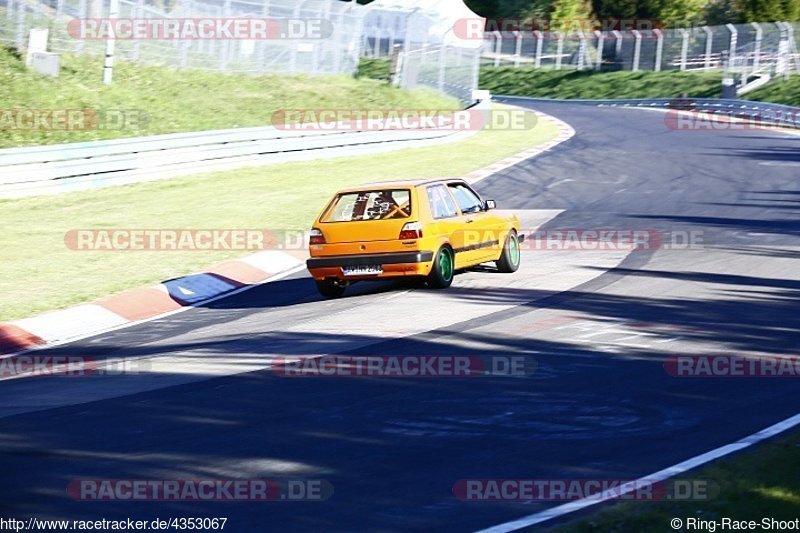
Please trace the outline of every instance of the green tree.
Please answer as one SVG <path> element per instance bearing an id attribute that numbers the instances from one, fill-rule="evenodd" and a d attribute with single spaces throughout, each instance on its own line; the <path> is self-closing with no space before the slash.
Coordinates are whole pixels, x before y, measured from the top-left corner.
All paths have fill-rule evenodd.
<path id="1" fill-rule="evenodd" d="M 552 6 L 552 10 L 550 16 L 555 19 L 586 19 L 590 18 L 592 9 L 591 6 L 587 0 L 555 0 Z"/>
<path id="2" fill-rule="evenodd" d="M 708 0 L 662 0 L 653 6 L 653 13 L 652 17 L 656 19 L 666 27 L 684 27 L 701 24 L 705 23 L 705 17 Z"/>
<path id="3" fill-rule="evenodd" d="M 611 18 L 624 19 L 637 18 L 640 14 L 641 9 L 639 0 L 592 0 L 592 8 L 595 15 L 601 18 Z"/>
<path id="4" fill-rule="evenodd" d="M 545 18 L 549 17 L 553 8 L 554 0 L 534 0 L 522 11 L 521 16 L 535 18 Z"/>
<path id="5" fill-rule="evenodd" d="M 796 0 L 737 0 L 737 6 L 743 17 L 743 21 L 750 22 L 785 21 L 796 21 L 800 20 L 800 3 Z"/>
<path id="6" fill-rule="evenodd" d="M 592 11 L 592 7 L 589 0 L 533 0 L 522 13 L 522 16 L 528 17 L 577 20 L 575 19 L 586 19 L 591 18 Z"/>
<path id="7" fill-rule="evenodd" d="M 736 23 L 743 20 L 743 15 L 739 10 L 735 0 L 712 0 L 706 7 L 704 11 L 704 23 L 710 25 L 718 25 L 730 23 Z"/>

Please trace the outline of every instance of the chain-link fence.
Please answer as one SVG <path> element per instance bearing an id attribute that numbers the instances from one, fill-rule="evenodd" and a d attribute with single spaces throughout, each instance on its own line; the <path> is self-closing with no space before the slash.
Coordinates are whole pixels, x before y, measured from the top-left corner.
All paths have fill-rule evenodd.
<path id="1" fill-rule="evenodd" d="M 209 38 L 131 39 L 115 39 L 116 55 L 127 60 L 178 67 L 237 73 L 320 74 L 352 74 L 358 66 L 363 32 L 363 18 L 368 10 L 356 3 L 330 0 L 158 0 L 157 7 L 151 0 L 119 0 L 119 13 L 116 19 L 154 22 L 162 19 L 227 21 L 233 19 L 260 19 L 275 22 L 269 38 L 225 38 L 221 35 Z M 76 37 L 73 24 L 75 19 L 101 19 L 109 16 L 110 0 L 0 0 L 0 41 L 21 50 L 27 45 L 27 33 L 34 28 L 50 29 L 49 50 L 58 53 L 105 53 L 105 39 L 91 39 Z"/>
<path id="2" fill-rule="evenodd" d="M 368 12 L 365 18 L 362 46 L 362 54 L 367 57 L 389 58 L 398 48 L 401 54 L 399 73 L 400 85 L 405 88 L 428 87 L 466 103 L 472 102 L 472 91 L 477 88 L 482 44 L 481 38 L 474 41 L 461 41 L 456 37 L 455 24 L 466 20 L 483 20 L 463 6 L 456 12 L 437 13 L 436 7 L 424 2 L 400 2 L 378 2 L 366 5 Z"/>
<path id="3" fill-rule="evenodd" d="M 570 33 L 543 31 L 487 32 L 482 59 L 484 65 L 564 69 L 627 70 L 631 71 L 702 70 L 728 68 L 737 72 L 767 72 L 773 74 L 800 70 L 800 58 L 796 44 L 796 37 L 800 31 L 800 24 L 776 22 L 697 27 L 684 29 L 575 32 Z"/>
<path id="4" fill-rule="evenodd" d="M 360 56 L 389 57 L 398 45 L 402 51 L 400 85 L 405 88 L 426 86 L 467 103 L 471 101 L 472 90 L 477 88 L 481 49 L 480 39 L 466 46 L 454 45 L 447 39 L 453 28 L 439 28 L 442 22 L 416 9 L 387 12 L 350 2 L 328 0 L 119 0 L 119 13 L 113 17 L 109 16 L 110 0 L 0 0 L 0 42 L 20 50 L 26 49 L 29 30 L 36 28 L 49 28 L 48 50 L 57 53 L 88 54 L 105 54 L 106 39 L 77 37 L 74 24 L 77 20 L 110 19 L 154 22 L 160 19 L 195 20 L 265 19 L 292 22 L 323 21 L 327 31 L 319 38 L 285 38 L 257 39 L 235 38 L 185 39 L 175 38 L 115 39 L 115 56 L 126 60 L 177 67 L 236 73 L 317 74 L 352 74 L 357 68 Z M 393 15 L 391 25 L 386 25 L 389 15 Z"/>
<path id="5" fill-rule="evenodd" d="M 406 88 L 412 88 L 422 86 L 432 88 L 441 93 L 449 95 L 465 103 L 472 102 L 472 91 L 478 87 L 478 82 L 480 59 L 480 49 L 473 49 L 442 45 L 431 45 L 403 51 L 401 85 Z"/>

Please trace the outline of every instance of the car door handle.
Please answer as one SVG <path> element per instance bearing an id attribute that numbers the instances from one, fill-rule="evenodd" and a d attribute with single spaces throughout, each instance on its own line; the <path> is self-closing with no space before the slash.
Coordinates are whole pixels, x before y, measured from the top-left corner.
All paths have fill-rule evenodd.
<path id="1" fill-rule="evenodd" d="M 468 219 L 464 222 L 469 223 L 473 223 L 474 221 L 474 219 Z"/>

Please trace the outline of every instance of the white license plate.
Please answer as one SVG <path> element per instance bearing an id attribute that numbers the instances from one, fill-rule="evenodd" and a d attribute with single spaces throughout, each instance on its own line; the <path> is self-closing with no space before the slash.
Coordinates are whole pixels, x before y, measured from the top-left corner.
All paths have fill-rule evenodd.
<path id="1" fill-rule="evenodd" d="M 383 273 L 382 266 L 380 265 L 363 265 L 359 266 L 343 266 L 343 274 L 346 276 L 375 275 L 379 275 Z"/>

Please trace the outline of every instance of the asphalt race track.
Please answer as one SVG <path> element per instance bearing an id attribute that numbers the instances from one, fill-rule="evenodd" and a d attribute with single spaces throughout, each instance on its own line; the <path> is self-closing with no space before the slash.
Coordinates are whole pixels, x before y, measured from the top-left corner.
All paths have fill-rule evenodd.
<path id="1" fill-rule="evenodd" d="M 511 277 L 487 270 L 458 275 L 451 291 L 437 292 L 396 284 L 361 284 L 342 300 L 322 302 L 304 272 L 177 315 L 52 349 L 51 353 L 140 360 L 143 373 L 116 377 L 38 378 L 0 382 L 2 475 L 0 507 L 4 516 L 76 519 L 228 517 L 226 531 L 474 530 L 500 524 L 554 506 L 559 502 L 466 502 L 453 497 L 453 485 L 461 479 L 635 479 L 753 433 L 800 412 L 799 384 L 793 379 L 675 378 L 664 371 L 664 358 L 678 354 L 800 355 L 800 278 L 796 262 L 800 256 L 800 153 L 797 136 L 758 130 L 707 132 L 669 130 L 660 112 L 537 103 L 537 108 L 571 124 L 578 134 L 551 152 L 479 182 L 477 189 L 501 207 L 523 210 L 530 227 L 656 229 L 671 237 L 662 250 L 626 252 L 528 250 L 523 257 L 525 268 Z M 74 479 L 241 479 L 290 477 L 328 480 L 335 494 L 324 502 L 89 502 L 70 499 L 64 489 Z M 524 355 L 537 366 L 531 376 L 422 379 L 282 378 L 269 369 L 272 357 L 333 353 L 360 355 Z M 675 239 L 689 231 L 703 237 L 692 249 L 681 248 Z"/>

